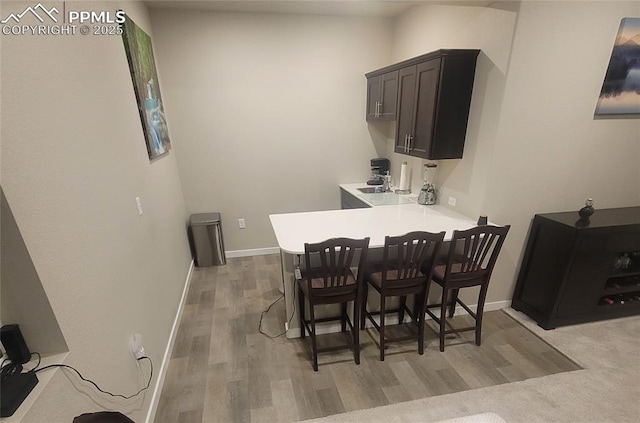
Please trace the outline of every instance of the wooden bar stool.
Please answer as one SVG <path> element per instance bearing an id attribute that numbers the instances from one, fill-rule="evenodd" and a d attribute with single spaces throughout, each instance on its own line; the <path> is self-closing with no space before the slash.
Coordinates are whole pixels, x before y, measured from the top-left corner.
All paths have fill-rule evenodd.
<path id="1" fill-rule="evenodd" d="M 442 290 L 441 302 L 437 304 L 427 305 L 426 312 L 439 326 L 439 345 L 440 351 L 444 351 L 444 340 L 446 334 L 475 330 L 475 341 L 478 347 L 481 343 L 481 330 L 484 305 L 491 275 L 500 251 L 510 227 L 510 224 L 502 227 L 494 226 L 480 226 L 464 231 L 454 231 L 450 246 L 446 265 L 438 265 L 434 267 L 431 280 L 441 286 Z M 456 304 L 461 306 L 475 319 L 475 325 L 469 327 L 446 329 L 446 309 L 450 293 L 451 297 L 449 308 L 449 319 L 454 316 Z M 476 313 L 458 298 L 459 289 L 480 286 Z M 429 308 L 440 308 L 440 316 L 435 315 Z M 430 280 L 427 290 L 427 298 L 431 284 Z"/>
<path id="2" fill-rule="evenodd" d="M 421 356 L 424 350 L 424 324 L 427 287 L 438 252 L 446 232 L 434 233 L 416 231 L 400 236 L 386 236 L 382 262 L 367 269 L 365 276 L 364 291 L 362 306 L 361 329 L 365 328 L 365 318 L 368 318 L 379 333 L 380 360 L 384 361 L 385 343 L 411 339 L 416 339 L 418 343 L 418 351 Z M 385 318 L 387 313 L 398 313 L 400 326 L 403 324 L 405 311 L 412 318 L 416 326 L 416 331 L 412 334 L 406 336 L 391 338 L 385 335 Z M 367 311 L 367 300 L 368 286 L 372 287 L 380 294 L 380 311 Z M 390 297 L 400 297 L 400 304 L 397 309 L 385 310 L 386 299 Z M 406 307 L 406 295 L 416 295 L 414 313 Z M 379 315 L 379 323 L 374 320 L 373 315 Z"/>
<path id="3" fill-rule="evenodd" d="M 305 331 L 311 335 L 312 345 L 312 355 L 314 371 L 318 371 L 318 353 L 349 348 L 354 349 L 354 357 L 356 364 L 360 364 L 360 351 L 358 322 L 359 318 L 362 289 L 363 267 L 367 256 L 369 237 L 363 239 L 335 238 L 314 244 L 304 243 L 306 267 L 302 279 L 298 280 L 298 290 L 301 337 L 305 338 Z M 347 324 L 351 331 L 351 336 L 345 345 L 318 348 L 316 337 L 316 322 L 341 321 L 342 332 L 346 332 Z M 315 318 L 315 306 L 321 304 L 341 304 L 341 314 L 336 317 Z M 355 326 L 347 314 L 347 305 L 350 301 L 354 303 L 353 313 Z M 309 320 L 305 315 L 305 298 L 309 303 Z M 351 268 L 357 266 L 357 273 L 354 277 Z"/>

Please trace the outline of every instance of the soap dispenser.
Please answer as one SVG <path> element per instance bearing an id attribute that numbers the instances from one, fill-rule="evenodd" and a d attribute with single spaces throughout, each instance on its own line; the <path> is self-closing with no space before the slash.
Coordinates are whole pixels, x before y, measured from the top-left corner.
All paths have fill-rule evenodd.
<path id="1" fill-rule="evenodd" d="M 436 204 L 437 198 L 435 187 L 433 183 L 433 176 L 432 174 L 437 166 L 437 164 L 432 163 L 428 163 L 424 165 L 425 169 L 424 183 L 419 195 L 418 200 L 418 204 L 425 205 L 432 205 Z"/>

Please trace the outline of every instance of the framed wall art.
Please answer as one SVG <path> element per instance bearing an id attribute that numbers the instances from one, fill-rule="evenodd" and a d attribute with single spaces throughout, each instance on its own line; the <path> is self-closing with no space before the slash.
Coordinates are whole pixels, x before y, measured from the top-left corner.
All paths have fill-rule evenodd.
<path id="1" fill-rule="evenodd" d="M 159 86 L 152 46 L 151 38 L 126 15 L 123 25 L 123 40 L 143 129 L 149 159 L 153 160 L 168 153 L 171 147 Z"/>
<path id="2" fill-rule="evenodd" d="M 640 18 L 627 18 L 622 19 L 615 41 L 599 98 L 597 104 L 595 114 L 599 116 L 608 115 L 640 115 Z"/>

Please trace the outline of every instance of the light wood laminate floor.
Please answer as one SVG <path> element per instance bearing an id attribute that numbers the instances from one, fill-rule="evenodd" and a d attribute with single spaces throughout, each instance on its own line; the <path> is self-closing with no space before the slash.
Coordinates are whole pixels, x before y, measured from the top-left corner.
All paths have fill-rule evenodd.
<path id="1" fill-rule="evenodd" d="M 482 347 L 474 346 L 472 331 L 447 341 L 445 352 L 439 352 L 432 321 L 428 321 L 425 336 L 425 355 L 419 356 L 415 342 L 390 344 L 383 363 L 378 358 L 377 332 L 371 329 L 361 332 L 362 360 L 357 366 L 350 351 L 320 354 L 319 371 L 314 373 L 311 363 L 309 338 L 289 340 L 282 336 L 272 339 L 258 331 L 261 313 L 280 296 L 282 280 L 279 254 L 229 259 L 225 266 L 195 269 L 155 419 L 155 423 L 221 422 L 291 422 L 432 396 L 506 383 L 579 369 L 575 364 L 503 312 L 497 311 L 485 313 Z M 284 304 L 281 298 L 264 317 L 261 330 L 273 336 L 283 332 L 285 318 Z M 454 324 L 467 325 L 470 316 L 459 316 Z M 335 334 L 322 335 L 330 343 Z"/>

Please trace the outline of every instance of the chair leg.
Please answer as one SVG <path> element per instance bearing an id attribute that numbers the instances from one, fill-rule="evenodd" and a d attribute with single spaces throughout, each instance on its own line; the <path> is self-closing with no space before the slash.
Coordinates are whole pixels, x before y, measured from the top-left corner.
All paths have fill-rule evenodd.
<path id="1" fill-rule="evenodd" d="M 346 328 L 347 324 L 346 320 L 347 312 L 347 303 L 342 303 L 341 306 L 341 330 L 343 333 L 346 332 Z"/>
<path id="2" fill-rule="evenodd" d="M 422 297 L 422 293 L 421 295 L 416 294 L 414 296 L 413 313 L 415 317 L 417 324 L 419 321 L 419 311 L 421 307 L 420 306 L 419 302 Z"/>
<path id="3" fill-rule="evenodd" d="M 453 318 L 455 311 L 458 297 L 459 289 L 452 289 L 451 292 L 452 292 L 451 299 L 451 304 L 449 310 L 449 318 Z"/>
<path id="4" fill-rule="evenodd" d="M 440 316 L 439 339 L 439 348 L 442 353 L 444 351 L 445 329 L 445 323 L 447 314 L 446 313 L 447 305 L 448 291 L 443 288 L 441 306 Z"/>
<path id="5" fill-rule="evenodd" d="M 399 325 L 402 325 L 404 321 L 404 317 L 406 304 L 406 296 L 401 296 L 400 298 Z"/>
<path id="6" fill-rule="evenodd" d="M 483 315 L 484 305 L 486 298 L 488 288 L 488 284 L 484 283 L 482 286 L 480 291 L 478 303 L 476 313 L 476 324 L 475 337 L 476 345 L 479 346 L 481 345 L 481 335 Z"/>
<path id="7" fill-rule="evenodd" d="M 379 324 L 380 328 L 379 332 L 380 354 L 380 361 L 384 361 L 385 336 L 385 297 L 381 294 L 380 303 L 380 319 Z"/>
<path id="8" fill-rule="evenodd" d="M 353 323 L 352 328 L 354 347 L 354 359 L 356 364 L 359 365 L 360 363 L 360 354 L 359 333 L 359 329 L 357 323 L 359 319 L 359 315 L 361 307 L 358 303 L 358 301 L 354 301 L 353 310 L 354 308 L 354 325 Z"/>
<path id="9" fill-rule="evenodd" d="M 428 280 L 426 284 L 426 286 L 424 294 L 424 301 L 422 315 L 420 316 L 424 321 L 426 318 L 426 313 L 428 302 L 429 294 L 431 286 L 432 281 Z M 416 310 L 419 306 L 418 302 L 416 303 Z"/>
<path id="10" fill-rule="evenodd" d="M 305 298 L 302 289 L 298 288 L 299 310 L 299 317 L 301 334 L 301 338 L 305 338 L 305 331 L 306 333 L 304 320 L 305 316 Z"/>
<path id="11" fill-rule="evenodd" d="M 309 310 L 310 314 L 310 333 L 312 340 L 313 367 L 314 371 L 318 371 L 318 356 L 316 336 L 316 330 L 314 310 L 314 305 L 310 304 Z"/>
<path id="12" fill-rule="evenodd" d="M 365 322 L 367 314 L 366 308 L 367 304 L 368 288 L 368 283 L 365 281 L 362 286 L 363 289 L 362 294 L 361 302 L 362 302 L 360 318 L 360 329 L 364 330 L 365 328 Z"/>
<path id="13" fill-rule="evenodd" d="M 418 332 L 418 349 L 419 355 L 424 355 L 424 329 L 425 315 L 426 297 L 424 293 L 416 295 L 416 304 L 415 308 L 416 310 L 415 315 L 417 320 Z"/>

